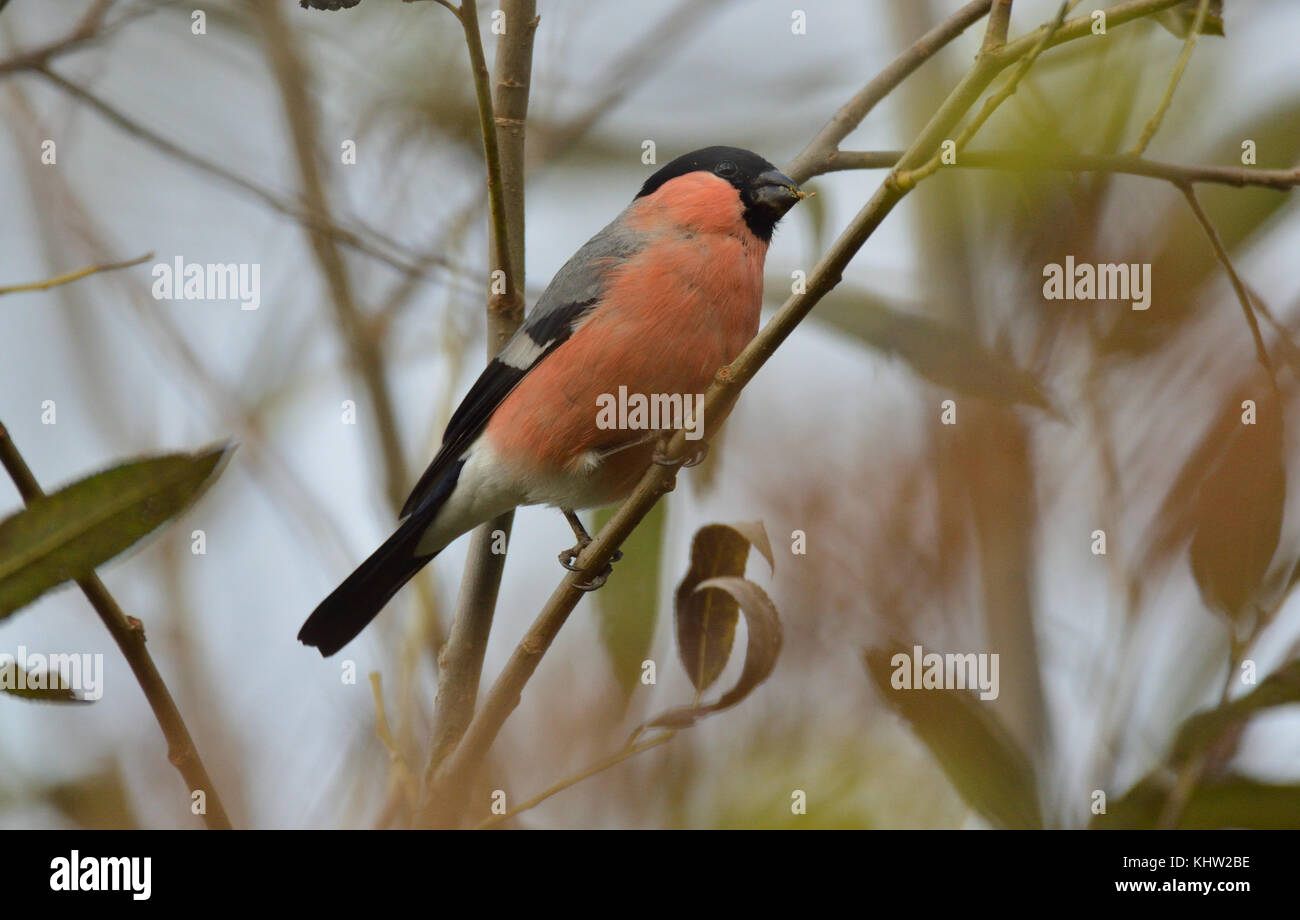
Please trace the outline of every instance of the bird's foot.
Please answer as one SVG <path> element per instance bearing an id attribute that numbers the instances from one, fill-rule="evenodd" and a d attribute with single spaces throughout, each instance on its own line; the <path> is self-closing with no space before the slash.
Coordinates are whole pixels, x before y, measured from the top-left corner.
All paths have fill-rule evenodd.
<path id="1" fill-rule="evenodd" d="M 686 468 L 698 466 L 707 458 L 709 451 L 709 444 L 705 442 L 700 444 L 696 452 L 681 460 L 675 460 L 668 458 L 664 451 L 664 445 L 657 445 L 652 458 L 654 463 L 664 466 L 680 466 Z"/>
<path id="2" fill-rule="evenodd" d="M 593 591 L 603 586 L 612 572 L 613 563 L 621 560 L 623 555 L 621 550 L 616 550 L 610 562 L 606 564 L 603 570 L 585 582 L 574 585 L 579 591 Z M 571 572 L 585 572 L 576 562 L 581 553 L 591 541 L 581 541 L 574 546 L 559 553 L 558 559 L 562 567 Z"/>

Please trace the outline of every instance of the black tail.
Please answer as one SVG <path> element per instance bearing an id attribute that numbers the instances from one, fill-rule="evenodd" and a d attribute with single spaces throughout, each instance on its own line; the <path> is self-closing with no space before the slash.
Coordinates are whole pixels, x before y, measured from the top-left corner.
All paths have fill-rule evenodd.
<path id="1" fill-rule="evenodd" d="M 335 654 L 362 631 L 397 592 L 404 585 L 437 554 L 418 554 L 416 548 L 428 525 L 426 517 L 418 514 L 407 518 L 389 538 L 313 611 L 299 632 L 298 639 L 306 645 L 317 647 L 325 658 Z"/>

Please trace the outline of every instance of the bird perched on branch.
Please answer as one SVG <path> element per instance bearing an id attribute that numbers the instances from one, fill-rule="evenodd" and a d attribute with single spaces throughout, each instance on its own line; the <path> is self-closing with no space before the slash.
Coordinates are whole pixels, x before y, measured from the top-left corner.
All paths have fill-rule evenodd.
<path id="1" fill-rule="evenodd" d="M 311 613 L 297 638 L 329 657 L 353 639 L 407 581 L 453 540 L 518 505 L 545 504 L 561 507 L 574 530 L 577 546 L 559 555 L 569 569 L 590 539 L 573 509 L 607 506 L 628 496 L 652 461 L 662 432 L 606 425 L 597 416 L 615 392 L 664 397 L 702 395 L 720 367 L 732 361 L 757 332 L 762 300 L 764 258 L 776 223 L 806 193 L 763 158 L 744 149 L 716 146 L 681 156 L 654 173 L 623 212 L 577 251 L 555 276 L 522 326 L 485 369 L 450 419 L 440 449 L 403 506 L 397 530 Z M 598 588 L 609 570 L 583 585 Z"/>

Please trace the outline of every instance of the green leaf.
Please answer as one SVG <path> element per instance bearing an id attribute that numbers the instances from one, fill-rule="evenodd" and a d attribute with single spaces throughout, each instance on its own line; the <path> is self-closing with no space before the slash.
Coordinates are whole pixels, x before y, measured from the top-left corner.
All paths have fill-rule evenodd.
<path id="1" fill-rule="evenodd" d="M 814 315 L 843 332 L 882 352 L 898 356 L 916 373 L 938 386 L 1006 405 L 1023 404 L 1039 408 L 1059 419 L 1063 417 L 1049 397 L 1045 388 L 1036 378 L 966 335 L 923 317 L 891 309 L 873 295 L 862 291 L 846 292 L 837 289 L 823 299 Z"/>
<path id="2" fill-rule="evenodd" d="M 1247 425 L 1238 420 L 1199 491 L 1193 508 L 1193 533 L 1190 551 L 1191 569 L 1208 607 L 1235 621 L 1250 611 L 1277 547 L 1280 535 L 1286 488 L 1282 414 L 1279 400 L 1265 389 L 1256 399 L 1256 423 Z"/>
<path id="3" fill-rule="evenodd" d="M 11 659 L 0 665 L 0 691 L 15 697 L 40 702 L 85 704 L 93 701 L 80 698 L 71 688 L 64 683 L 61 676 L 57 671 L 33 674 L 24 670 L 14 660 Z M 0 657 L 8 659 L 8 655 Z M 33 684 L 43 685 L 38 687 Z"/>
<path id="4" fill-rule="evenodd" d="M 193 455 L 177 454 L 128 462 L 83 479 L 38 500 L 0 523 L 0 619 L 5 618 L 59 584 L 90 574 L 96 567 L 112 559 L 189 506 L 214 479 L 232 447 L 222 446 Z"/>
<path id="5" fill-rule="evenodd" d="M 594 594 L 600 637 L 614 675 L 626 698 L 638 685 L 643 661 L 648 657 L 656 627 L 659 597 L 659 585 L 667 504 L 659 501 L 622 545 L 623 559 L 618 565 L 618 577 L 611 579 L 605 587 Z M 594 517 L 595 533 L 612 517 L 613 509 L 597 511 Z"/>
<path id="6" fill-rule="evenodd" d="M 1300 825 L 1300 786 L 1268 784 L 1237 776 L 1230 776 L 1225 779 L 1197 786 L 1190 795 L 1177 826 L 1181 829 L 1219 829 L 1224 828 L 1292 830 Z M 1168 780 L 1149 775 L 1108 808 L 1107 814 L 1094 816 L 1090 826 L 1095 829 L 1150 829 L 1156 827 L 1168 797 Z"/>
<path id="7" fill-rule="evenodd" d="M 751 546 L 756 546 L 772 565 L 773 560 L 770 543 L 760 522 L 737 524 L 710 524 L 698 530 L 692 542 L 691 567 L 677 589 L 675 599 L 675 623 L 680 658 L 694 686 L 701 693 L 708 689 L 720 674 L 730 657 L 740 610 L 738 599 L 728 590 L 717 588 L 700 589 L 706 580 L 721 577 L 743 577 Z"/>
<path id="8" fill-rule="evenodd" d="M 866 668 L 886 703 L 909 723 L 934 756 L 957 791 L 969 805 L 998 827 L 1022 829 L 1043 827 L 1033 765 L 986 703 L 981 702 L 972 690 L 920 689 L 895 689 L 892 684 L 894 653 L 881 648 L 865 651 Z"/>
<path id="9" fill-rule="evenodd" d="M 1216 708 L 1193 715 L 1181 726 L 1169 758 L 1175 764 L 1180 763 L 1211 744 L 1231 728 L 1266 709 L 1300 702 L 1300 661 L 1293 661 L 1269 676 L 1251 692 Z"/>
<path id="10" fill-rule="evenodd" d="M 706 579 L 695 586 L 694 593 L 724 592 L 745 613 L 748 641 L 743 669 L 736 685 L 711 704 L 674 709 L 647 722 L 638 732 L 653 727 L 678 729 L 691 726 L 701 718 L 734 706 L 745 698 L 770 675 L 775 666 L 783 641 L 781 626 L 776 608 L 764 591 L 752 582 L 740 577 L 724 576 Z"/>

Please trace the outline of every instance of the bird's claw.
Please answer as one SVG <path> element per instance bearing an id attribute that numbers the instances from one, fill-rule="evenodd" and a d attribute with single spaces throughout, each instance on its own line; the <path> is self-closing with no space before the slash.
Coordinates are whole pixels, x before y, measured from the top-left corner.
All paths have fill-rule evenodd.
<path id="1" fill-rule="evenodd" d="M 652 458 L 654 463 L 664 466 L 688 468 L 698 466 L 707 458 L 709 451 L 709 446 L 707 442 L 701 444 L 697 451 L 685 459 L 675 460 L 665 455 L 663 444 L 657 445 Z"/>
<path id="2" fill-rule="evenodd" d="M 587 592 L 596 590 L 604 586 L 612 572 L 612 564 L 607 564 L 603 570 L 588 581 L 573 585 L 577 590 Z"/>
<path id="3" fill-rule="evenodd" d="M 621 560 L 623 556 L 621 550 L 616 550 L 611 558 L 602 571 L 585 582 L 574 585 L 580 591 L 593 591 L 603 586 L 612 572 L 613 563 Z M 580 543 L 558 554 L 558 559 L 562 567 L 571 572 L 580 572 L 584 571 L 576 562 L 588 543 Z"/>

